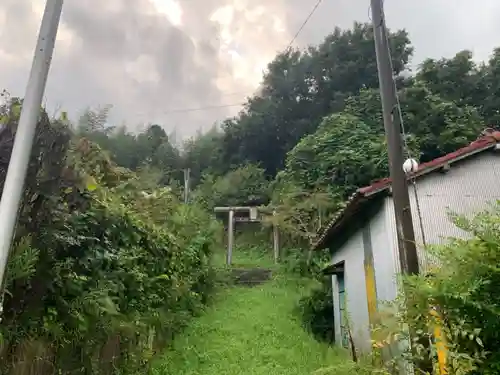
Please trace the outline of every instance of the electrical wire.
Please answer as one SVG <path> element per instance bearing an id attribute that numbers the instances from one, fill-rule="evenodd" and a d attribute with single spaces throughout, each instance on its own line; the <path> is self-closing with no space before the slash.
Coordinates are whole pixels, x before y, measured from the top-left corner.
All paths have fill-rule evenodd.
<path id="1" fill-rule="evenodd" d="M 305 19 L 292 38 L 285 49 L 282 51 L 285 52 L 289 51 L 293 44 L 296 40 L 307 24 L 310 20 L 321 4 L 323 0 L 317 0 L 317 1 Z M 242 94 L 245 92 L 235 92 L 237 93 L 224 94 L 221 96 L 230 96 L 238 94 Z"/>
<path id="2" fill-rule="evenodd" d="M 239 106 L 246 104 L 247 103 L 236 103 L 232 104 L 228 104 L 216 105 L 199 107 L 191 108 L 185 108 L 169 110 L 160 112 L 162 114 L 184 113 L 202 111 L 206 110 L 223 108 Z"/>
<path id="3" fill-rule="evenodd" d="M 161 111 L 160 114 L 166 114 L 185 113 L 196 112 L 215 109 L 234 107 L 241 106 L 247 103 L 234 103 L 232 104 L 227 104 L 207 106 L 200 107 L 194 108 L 184 108 Z M 321 4 L 323 0 L 317 0 L 314 6 L 309 13 L 305 19 L 284 50 L 286 53 L 292 46 L 318 8 Z M 233 96 L 245 92 L 234 92 L 227 94 L 222 94 L 222 96 Z"/>
<path id="4" fill-rule="evenodd" d="M 293 44 L 304 28 L 307 24 L 318 8 L 319 6 L 322 2 L 322 0 L 317 0 L 316 4 L 315 5 L 310 12 L 293 37 L 289 43 L 288 44 L 285 50 L 289 50 Z"/>

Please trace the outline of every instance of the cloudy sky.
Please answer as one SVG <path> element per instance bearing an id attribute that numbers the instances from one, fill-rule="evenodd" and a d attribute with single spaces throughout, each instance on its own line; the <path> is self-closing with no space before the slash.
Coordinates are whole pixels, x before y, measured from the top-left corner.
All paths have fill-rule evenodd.
<path id="1" fill-rule="evenodd" d="M 179 138 L 189 136 L 238 111 L 238 106 L 259 84 L 263 70 L 279 49 L 284 49 L 317 0 L 66 0 L 46 93 L 46 103 L 50 109 L 63 107 L 74 117 L 88 106 L 113 105 L 111 121 L 118 124 L 125 121 L 129 127 L 137 129 L 149 122 L 159 123 L 169 132 L 175 130 Z M 500 0 L 385 0 L 388 27 L 407 28 L 415 48 L 414 65 L 426 57 L 450 56 L 462 49 L 473 50 L 478 61 L 486 59 L 493 48 L 500 45 Z M 15 95 L 23 95 L 45 0 L 0 0 L 0 86 Z M 295 42 L 299 46 L 320 42 L 335 26 L 350 27 L 355 20 L 366 21 L 369 15 L 369 0 L 325 0 Z M 206 109 L 227 104 L 224 108 Z M 191 109 L 206 108 L 199 111 Z"/>

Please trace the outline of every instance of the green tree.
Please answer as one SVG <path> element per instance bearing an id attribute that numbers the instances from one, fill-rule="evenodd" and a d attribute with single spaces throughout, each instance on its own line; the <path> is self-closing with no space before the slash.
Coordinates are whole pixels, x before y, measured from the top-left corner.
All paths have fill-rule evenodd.
<path id="1" fill-rule="evenodd" d="M 452 101 L 444 99 L 431 91 L 424 82 L 414 81 L 413 85 L 402 89 L 398 93 L 400 100 L 404 129 L 407 136 L 407 144 L 412 156 L 422 162 L 428 161 L 446 154 L 466 145 L 477 138 L 484 127 L 484 122 L 478 111 L 474 107 L 464 104 L 460 106 Z M 353 114 L 360 118 L 375 132 L 382 134 L 384 130 L 383 121 L 379 91 L 374 89 L 361 90 L 359 95 L 348 98 L 346 102 L 346 112 Z"/>
<path id="2" fill-rule="evenodd" d="M 480 107 L 485 97 L 485 88 L 481 79 L 481 71 L 473 59 L 472 52 L 466 50 L 458 53 L 451 59 L 443 58 L 438 60 L 430 59 L 425 60 L 420 66 L 415 77 L 417 81 L 424 82 L 426 87 L 433 93 L 448 101 L 452 102 L 459 106 L 467 105 Z"/>
<path id="3" fill-rule="evenodd" d="M 348 114 L 335 114 L 325 118 L 316 132 L 303 138 L 287 156 L 286 167 L 283 173 L 280 177 L 283 181 L 290 182 L 309 191 L 319 188 L 327 189 L 345 198 L 357 188 L 370 183 L 373 179 L 382 177 L 387 174 L 387 157 L 383 134 L 369 127 L 358 117 Z"/>
<path id="4" fill-rule="evenodd" d="M 223 134 L 221 130 L 217 126 L 213 126 L 210 130 L 205 133 L 198 132 L 197 135 L 184 142 L 182 155 L 183 165 L 190 169 L 191 182 L 194 186 L 201 182 L 202 175 L 208 173 L 223 174 L 227 170 L 223 170 L 222 161 L 220 154 Z"/>
<path id="5" fill-rule="evenodd" d="M 480 99 L 483 99 L 483 103 L 478 103 L 478 108 L 480 108 L 488 126 L 500 128 L 500 52 L 500 48 L 496 48 L 487 64 L 483 65 L 480 72 L 481 78 L 481 87 L 484 87 L 485 95 Z"/>
<path id="6" fill-rule="evenodd" d="M 269 194 L 269 181 L 267 180 L 263 169 L 255 165 L 249 164 L 234 170 L 233 170 L 222 176 L 216 177 L 209 175 L 204 176 L 202 182 L 194 193 L 194 200 L 204 202 L 205 206 L 211 209 L 216 206 L 237 206 L 264 205 L 268 203 L 270 199 Z"/>
<path id="7" fill-rule="evenodd" d="M 286 153 L 292 149 L 303 136 L 314 132 L 324 116 L 343 108 L 345 99 L 365 87 L 372 88 L 378 87 L 377 71 L 372 25 L 356 23 L 351 30 L 342 30 L 338 28 L 319 45 L 310 47 L 307 51 L 290 50 L 277 56 L 269 65 L 259 94 L 249 99 L 245 108 L 237 118 L 226 122 L 223 126 L 224 132 L 222 143 L 221 156 L 228 166 L 242 164 L 246 162 L 259 163 L 273 177 L 284 165 Z M 398 31 L 389 35 L 393 56 L 394 75 L 399 75 L 406 67 L 412 52 L 406 31 Z"/>

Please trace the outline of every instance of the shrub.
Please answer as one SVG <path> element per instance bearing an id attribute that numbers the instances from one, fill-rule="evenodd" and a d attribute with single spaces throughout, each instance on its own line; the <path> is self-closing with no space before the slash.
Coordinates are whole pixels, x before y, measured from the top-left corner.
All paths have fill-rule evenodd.
<path id="1" fill-rule="evenodd" d="M 439 265 L 431 273 L 403 278 L 405 295 L 401 295 L 392 305 L 392 313 L 387 310 L 382 312 L 381 321 L 375 331 L 376 347 L 385 347 L 397 338 L 408 338 L 407 326 L 412 329 L 414 352 L 403 351 L 402 358 L 416 363 L 431 360 L 436 363 L 436 339 L 433 335 L 433 327 L 439 326 L 442 330 L 447 349 L 447 374 L 496 374 L 500 369 L 500 356 L 496 348 L 500 338 L 500 296 L 498 292 L 500 285 L 500 270 L 498 266 L 500 259 L 500 203 L 490 209 L 477 215 L 471 220 L 456 215 L 452 217 L 457 226 L 471 235 L 465 239 L 452 239 L 445 245 L 430 249 Z M 431 317 L 430 311 L 433 307 L 438 309 L 440 317 Z M 422 343 L 426 341 L 435 342 L 428 351 Z"/>
<path id="2" fill-rule="evenodd" d="M 307 296 L 302 298 L 299 303 L 299 309 L 304 327 L 319 341 L 323 341 L 333 345 L 335 339 L 335 335 L 333 309 L 333 304 L 331 278 L 323 278 L 322 282 L 314 288 L 311 291 Z"/>
<path id="3" fill-rule="evenodd" d="M 115 166 L 97 146 L 84 139 L 70 140 L 71 134 L 63 124 L 52 121 L 43 112 L 37 133 L 19 225 L 12 255 L 9 261 L 3 320 L 0 330 L 3 339 L 0 349 L 1 373 L 32 374 L 121 374 L 145 371 L 151 356 L 185 326 L 192 316 L 200 312 L 208 301 L 217 281 L 210 263 L 220 226 L 205 211 L 195 205 L 184 206 L 168 188 L 140 190 L 141 183 L 133 173 Z M 6 125 L 0 132 L 1 154 L 10 152 L 17 119 L 11 107 L 5 107 Z"/>

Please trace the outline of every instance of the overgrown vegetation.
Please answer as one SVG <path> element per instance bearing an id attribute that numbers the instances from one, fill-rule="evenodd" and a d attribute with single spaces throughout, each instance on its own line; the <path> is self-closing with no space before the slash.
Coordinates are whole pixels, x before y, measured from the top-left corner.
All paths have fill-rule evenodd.
<path id="1" fill-rule="evenodd" d="M 279 225 L 286 269 L 302 276 L 314 277 L 323 260 L 308 252 L 318 233 L 354 190 L 388 174 L 372 27 L 368 24 L 355 24 L 351 30 L 336 29 L 321 43 L 306 50 L 289 49 L 270 62 L 258 93 L 249 98 L 241 113 L 177 147 L 173 135 L 168 135 L 160 125 L 152 124 L 138 134 L 107 124 L 108 107 L 86 111 L 77 124 L 69 124 L 65 114 L 53 119 L 41 113 L 5 289 L 5 303 L 0 351 L 2 374 L 122 374 L 146 371 L 150 358 L 207 305 L 216 281 L 213 263 L 222 255 L 212 256 L 222 237 L 219 225 L 210 214 L 215 205 L 266 205 L 277 213 L 265 220 L 264 229 L 244 243 L 249 259 L 262 250 L 261 244 L 273 223 Z M 469 51 L 461 51 L 451 59 L 425 60 L 414 75 L 407 74 L 413 49 L 405 30 L 388 33 L 409 151 L 423 163 L 472 142 L 485 127 L 499 127 L 500 85 L 500 50 L 495 50 L 489 62 L 475 64 Z M 395 316 L 385 315 L 379 332 L 401 333 L 404 322 L 419 326 L 424 337 L 429 337 L 418 314 L 427 314 L 429 299 L 442 309 L 453 357 L 462 372 L 488 374 L 497 372 L 498 360 L 494 352 L 498 300 L 495 296 L 498 240 L 498 210 L 469 223 L 459 222 L 475 236 L 471 241 L 455 241 L 438 252 L 445 265 L 429 278 L 406 279 L 416 310 L 398 308 Z M 291 294 L 286 304 L 299 297 L 303 324 L 318 340 L 332 341 L 330 285 L 326 280 L 308 295 Z M 4 179 L 22 102 L 3 94 L 5 102 L 0 108 L 0 185 Z M 369 373 L 380 370 L 372 364 L 345 362 L 331 373 Z M 239 373 L 242 367 L 256 366 L 263 373 L 270 373 L 271 363 L 255 364 L 256 355 L 243 364 L 232 363 L 228 373 Z M 184 167 L 191 169 L 190 205 L 181 204 Z M 315 362 L 295 363 L 295 370 L 308 371 L 330 361 L 313 356 Z M 297 333 L 295 324 L 273 313 L 279 327 Z M 187 337 L 203 333 L 205 317 L 188 330 Z M 227 319 L 240 311 L 234 305 L 219 305 L 229 310 L 216 318 Z M 242 347 L 227 350 L 229 361 L 236 361 Z M 203 355 L 197 355 L 198 369 L 207 370 Z M 268 339 L 262 349 L 271 351 L 277 340 Z M 226 339 L 226 330 L 205 337 Z M 266 290 L 272 298 L 286 298 L 278 292 Z M 277 354 L 297 358 L 298 350 Z M 250 300 L 256 301 L 256 291 L 248 291 Z M 178 346 L 173 353 L 179 354 L 186 346 Z M 275 306 L 266 302 L 266 313 Z M 276 338 L 292 340 L 277 333 Z M 240 297 L 231 297 L 236 305 Z"/>
<path id="2" fill-rule="evenodd" d="M 2 321 L 1 372 L 17 374 L 85 374 L 134 373 L 138 370 L 145 371 L 149 360 L 157 349 L 161 348 L 207 304 L 216 280 L 210 263 L 211 255 L 217 243 L 218 224 L 202 209 L 194 205 L 182 206 L 170 188 L 145 188 L 134 173 L 116 166 L 100 148 L 85 138 L 74 136 L 64 121 L 49 119 L 46 113 L 42 112 L 37 128 L 36 142 L 32 156 L 22 211 L 8 270 Z M 21 103 L 14 99 L 6 102 L 1 108 L 2 128 L 0 135 L 3 157 L 1 170 L 5 173 Z"/>
<path id="3" fill-rule="evenodd" d="M 234 287 L 221 292 L 215 305 L 196 321 L 179 337 L 175 340 L 172 349 L 155 363 L 153 375 L 179 374 L 233 375 L 242 373 L 260 375 L 288 374 L 295 375 L 310 374 L 324 366 L 336 366 L 347 360 L 346 355 L 341 351 L 318 342 L 302 328 L 300 318 L 294 311 L 296 303 L 310 288 L 311 281 L 298 278 L 290 274 L 286 274 L 278 268 L 274 268 L 274 279 L 262 285 L 251 287 Z M 272 259 L 269 251 L 263 264 L 260 257 L 249 254 L 235 261 L 239 264 L 243 262 L 247 264 L 264 265 Z"/>
<path id="4" fill-rule="evenodd" d="M 496 203 L 491 209 L 478 214 L 472 219 L 455 216 L 454 221 L 458 227 L 469 233 L 470 239 L 453 239 L 446 245 L 434 248 L 433 252 L 440 266 L 429 274 L 405 278 L 405 298 L 409 303 L 403 304 L 402 298 L 395 303 L 392 310 L 397 314 L 384 313 L 384 318 L 377 330 L 378 337 L 392 337 L 396 335 L 405 336 L 405 324 L 411 324 L 418 335 L 427 340 L 432 340 L 432 329 L 437 325 L 441 327 L 443 332 L 443 341 L 448 351 L 447 368 L 449 374 L 496 374 L 500 369 L 500 358 L 496 347 L 499 339 L 500 300 L 498 294 L 500 275 L 497 265 L 500 258 L 500 203 Z M 435 360 L 435 352 L 426 352 L 423 347 L 416 346 L 419 350 L 416 360 L 428 356 Z M 423 320 L 422 316 L 429 316 L 430 308 L 438 310 L 439 316 Z M 411 360 L 415 359 L 415 354 L 403 353 L 403 357 Z M 420 337 L 414 337 L 414 342 Z"/>

